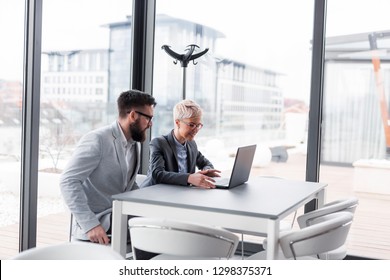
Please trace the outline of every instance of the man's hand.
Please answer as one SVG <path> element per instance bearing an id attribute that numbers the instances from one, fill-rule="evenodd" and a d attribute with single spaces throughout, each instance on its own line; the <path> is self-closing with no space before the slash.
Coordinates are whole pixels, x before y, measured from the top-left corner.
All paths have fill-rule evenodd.
<path id="1" fill-rule="evenodd" d="M 87 232 L 87 235 L 90 241 L 94 243 L 96 243 L 108 245 L 110 242 L 110 240 L 107 235 L 104 229 L 101 225 L 98 225 Z"/>
<path id="2" fill-rule="evenodd" d="M 212 178 L 208 176 L 200 173 L 204 171 L 201 171 L 190 175 L 188 178 L 188 183 L 201 188 L 215 188 L 214 182 L 216 182 Z"/>

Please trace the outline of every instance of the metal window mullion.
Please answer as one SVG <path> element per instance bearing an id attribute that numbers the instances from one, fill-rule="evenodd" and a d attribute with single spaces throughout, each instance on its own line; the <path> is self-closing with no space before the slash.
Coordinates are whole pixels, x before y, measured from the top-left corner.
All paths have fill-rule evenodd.
<path id="1" fill-rule="evenodd" d="M 37 224 L 37 201 L 38 179 L 39 134 L 40 87 L 41 40 L 42 20 L 42 0 L 26 0 L 25 5 L 25 28 L 24 51 L 24 58 L 23 97 L 22 120 L 21 165 L 20 199 L 21 203 L 20 208 L 19 241 L 19 250 L 22 251 L 36 246 Z"/>
<path id="2" fill-rule="evenodd" d="M 143 1 L 145 0 L 134 0 L 133 3 L 132 31 L 132 37 L 131 46 L 132 50 L 131 57 L 131 71 L 130 87 L 133 89 L 137 89 L 152 94 L 153 84 L 153 69 L 154 47 L 155 14 L 156 4 L 156 0 Z M 147 140 L 142 144 L 141 153 L 141 164 L 140 173 L 146 174 L 149 163 L 149 143 L 151 136 L 150 134 L 151 130 L 148 130 Z"/>
<path id="3" fill-rule="evenodd" d="M 314 21 L 312 51 L 311 87 L 309 121 L 306 172 L 306 181 L 314 182 L 318 182 L 319 178 L 320 163 L 321 143 L 322 117 L 323 95 L 324 65 L 325 38 L 326 16 L 326 10 L 327 0 L 315 0 L 314 11 Z M 305 205 L 305 213 L 316 208 L 316 202 L 314 200 Z"/>

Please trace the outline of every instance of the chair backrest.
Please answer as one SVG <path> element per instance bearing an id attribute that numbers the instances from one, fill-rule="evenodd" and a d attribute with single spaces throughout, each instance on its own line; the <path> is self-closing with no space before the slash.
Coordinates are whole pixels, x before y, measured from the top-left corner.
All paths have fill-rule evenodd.
<path id="1" fill-rule="evenodd" d="M 279 243 L 286 258 L 293 258 L 316 255 L 336 249 L 343 245 L 346 241 L 353 218 L 353 214 L 349 212 L 337 212 L 327 215 L 325 215 L 313 220 L 313 224 L 310 226 L 302 229 L 285 232 L 282 232 L 279 239 Z"/>
<path id="2" fill-rule="evenodd" d="M 203 225 L 186 223 L 178 221 L 163 219 L 147 218 L 137 217 L 129 220 L 129 227 L 131 242 L 134 253 L 137 249 L 153 253 L 177 256 L 179 258 L 197 259 L 202 258 L 208 259 L 213 258 L 218 258 L 229 259 L 234 254 L 238 244 L 238 237 L 233 233 L 223 229 Z M 137 259 L 136 253 L 133 258 Z"/>
<path id="3" fill-rule="evenodd" d="M 322 207 L 313 211 L 304 214 L 298 217 L 297 220 L 300 227 L 300 228 L 304 228 L 313 224 L 313 220 L 319 217 L 333 213 L 342 211 L 345 212 L 349 212 L 353 214 L 354 214 L 355 211 L 358 204 L 358 199 L 355 197 L 352 197 L 344 199 L 336 200 L 326 204 Z"/>
<path id="4" fill-rule="evenodd" d="M 124 260 L 124 258 L 118 253 L 113 250 L 110 246 L 95 244 L 87 242 L 73 242 L 69 243 L 65 243 L 43 247 L 37 247 L 29 249 L 20 253 L 11 259 L 20 260 Z"/>

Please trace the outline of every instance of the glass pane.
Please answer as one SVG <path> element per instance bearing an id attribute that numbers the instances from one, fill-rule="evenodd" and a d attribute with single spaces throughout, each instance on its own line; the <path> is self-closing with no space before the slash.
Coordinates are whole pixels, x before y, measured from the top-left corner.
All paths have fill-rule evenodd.
<path id="1" fill-rule="evenodd" d="M 172 107 L 183 98 L 184 84 L 186 97 L 199 103 L 204 110 L 203 121 L 205 125 L 198 134 L 196 140 L 201 151 L 210 159 L 217 168 L 228 171 L 232 166 L 233 156 L 238 146 L 253 144 L 258 144 L 252 175 L 268 175 L 288 178 L 305 179 L 305 159 L 311 61 L 310 41 L 312 34 L 313 7 L 311 1 L 296 2 L 286 1 L 269 1 L 247 0 L 238 2 L 216 1 L 197 1 L 195 6 L 191 1 L 157 1 L 154 77 L 154 94 L 158 103 L 157 114 L 152 133 L 153 137 L 169 133 L 173 127 L 172 114 Z M 190 44 L 196 44 L 195 53 L 208 49 L 207 53 L 184 67 L 160 48 L 165 44 L 178 54 L 186 53 Z"/>
<path id="2" fill-rule="evenodd" d="M 359 202 L 348 240 L 348 254 L 373 258 L 390 259 L 390 233 L 388 212 L 390 211 L 390 147 L 390 119 L 389 115 L 390 79 L 390 32 L 389 28 L 390 22 L 387 13 L 390 7 L 389 1 L 374 0 L 370 1 L 340 1 L 328 0 L 328 9 L 324 93 L 323 125 L 320 181 L 329 183 L 327 195 L 328 201 L 354 195 L 359 198 Z"/>
<path id="3" fill-rule="evenodd" d="M 20 194 L 21 152 L 21 127 L 23 79 L 23 52 L 24 30 L 24 0 L 18 0 L 5 3 L 4 1 L 0 2 L 0 37 L 5 39 L 0 46 L 0 143 L 0 255 L 0 259 L 7 259 L 17 254 L 19 247 L 19 216 Z"/>
<path id="4" fill-rule="evenodd" d="M 74 0 L 68 1 L 55 0 L 43 2 L 42 56 L 40 130 L 38 228 L 37 246 L 63 242 L 69 240 L 70 226 L 70 214 L 61 197 L 58 180 L 61 172 L 71 155 L 80 137 L 91 130 L 113 122 L 117 118 L 116 99 L 120 92 L 128 90 L 130 81 L 130 29 L 132 1 L 128 0 L 101 1 L 85 0 Z"/>
<path id="5" fill-rule="evenodd" d="M 199 149 L 225 176 L 230 174 L 237 147 L 257 143 L 257 149 L 251 176 L 274 176 L 290 179 L 305 180 L 305 174 L 308 112 L 309 106 L 311 62 L 311 44 L 313 25 L 313 1 L 291 1 L 287 0 L 267 1 L 252 0 L 236 1 L 185 1 L 165 0 L 157 2 L 155 41 L 154 76 L 154 86 L 153 93 L 158 103 L 155 112 L 156 117 L 152 129 L 152 138 L 170 133 L 174 126 L 172 116 L 173 106 L 185 97 L 196 101 L 204 109 L 203 120 L 204 126 L 198 133 L 195 139 Z M 208 49 L 207 53 L 194 61 L 189 61 L 187 67 L 163 50 L 162 46 L 167 45 L 179 56 L 191 51 L 191 44 L 197 44 L 193 54 Z"/>

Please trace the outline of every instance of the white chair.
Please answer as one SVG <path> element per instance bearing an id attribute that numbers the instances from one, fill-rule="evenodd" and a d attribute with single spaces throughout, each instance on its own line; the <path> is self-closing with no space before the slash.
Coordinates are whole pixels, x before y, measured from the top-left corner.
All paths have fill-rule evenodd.
<path id="1" fill-rule="evenodd" d="M 302 215 L 297 218 L 297 221 L 301 229 L 311 225 L 312 224 L 312 220 L 317 218 L 328 214 L 342 211 L 346 211 L 351 213 L 354 214 L 358 204 L 358 199 L 355 197 L 348 197 L 350 198 L 336 200 L 323 205 L 323 207 L 317 209 Z"/>
<path id="2" fill-rule="evenodd" d="M 137 259 L 136 249 L 153 253 L 160 254 L 151 259 L 230 259 L 234 254 L 238 244 L 238 237 L 231 232 L 223 229 L 203 225 L 186 223 L 178 221 L 163 219 L 147 218 L 137 217 L 129 220 L 129 228 L 134 259 Z"/>
<path id="3" fill-rule="evenodd" d="M 307 213 L 300 215 L 297 219 L 298 224 L 300 228 L 304 228 L 312 225 L 313 221 L 314 220 L 322 216 L 337 212 L 344 211 L 354 214 L 358 204 L 358 199 L 355 197 L 348 197 L 350 198 L 341 199 L 330 202 L 326 204 L 322 207 Z M 342 246 L 332 251 L 321 254 L 319 254 L 319 258 L 324 259 L 333 259 L 337 260 L 346 258 L 347 253 L 347 249 L 344 243 Z M 266 250 L 267 242 L 266 238 L 263 242 L 263 246 Z"/>
<path id="4" fill-rule="evenodd" d="M 120 254 L 116 252 L 109 246 L 96 244 L 85 242 L 71 242 L 69 243 L 65 243 L 43 247 L 37 247 L 26 250 L 20 253 L 11 259 L 18 260 L 125 260 Z"/>
<path id="5" fill-rule="evenodd" d="M 314 220 L 322 216 L 337 212 L 344 211 L 354 214 L 357 207 L 359 200 L 355 197 L 348 197 L 350 198 L 341 199 L 330 202 L 326 204 L 322 207 L 313 211 L 304 214 L 298 217 L 297 221 L 300 228 L 304 228 L 312 225 Z M 336 249 L 325 253 L 319 254 L 319 259 L 337 260 L 346 258 L 347 252 L 347 248 L 345 244 Z"/>
<path id="6" fill-rule="evenodd" d="M 318 254 L 330 251 L 340 247 L 344 244 L 347 238 L 353 218 L 353 214 L 346 212 L 337 212 L 314 219 L 311 226 L 302 229 L 285 231 L 281 232 L 279 237 L 280 255 L 282 254 L 279 259 L 305 259 L 312 260 L 319 259 Z M 251 256 L 246 259 L 258 260 L 262 260 L 266 259 L 266 251 L 262 251 Z"/>

